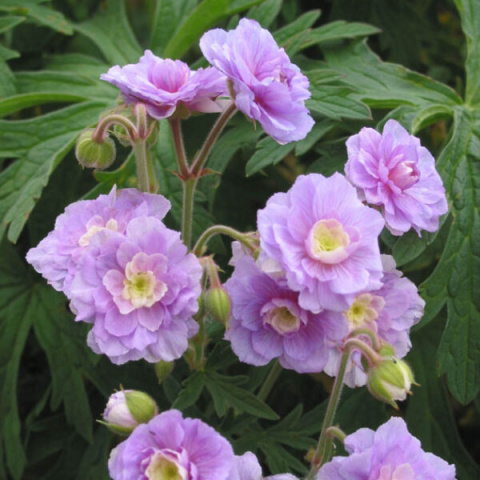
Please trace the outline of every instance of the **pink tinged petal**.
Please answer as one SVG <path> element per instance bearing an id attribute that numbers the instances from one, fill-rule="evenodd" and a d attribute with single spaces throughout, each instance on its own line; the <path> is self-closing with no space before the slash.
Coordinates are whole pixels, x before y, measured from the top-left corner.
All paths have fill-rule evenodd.
<path id="1" fill-rule="evenodd" d="M 114 306 L 107 311 L 105 315 L 104 322 L 105 330 L 110 334 L 117 337 L 120 337 L 131 334 L 137 327 L 138 325 L 135 317 L 131 315 L 121 315 Z"/>
<path id="2" fill-rule="evenodd" d="M 252 341 L 252 332 L 240 327 L 241 328 L 231 328 L 225 332 L 225 338 L 231 342 L 232 349 L 234 352 L 242 362 L 257 366 L 263 366 L 270 362 L 271 359 L 259 353 L 253 348 Z"/>
<path id="3" fill-rule="evenodd" d="M 117 270 L 109 270 L 105 275 L 102 280 L 103 284 L 110 294 L 114 297 L 122 294 L 124 287 L 124 283 L 125 275 Z"/>

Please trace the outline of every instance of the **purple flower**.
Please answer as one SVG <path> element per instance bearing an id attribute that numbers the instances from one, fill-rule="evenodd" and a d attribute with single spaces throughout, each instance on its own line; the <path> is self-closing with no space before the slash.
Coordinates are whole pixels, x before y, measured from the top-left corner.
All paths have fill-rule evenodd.
<path id="1" fill-rule="evenodd" d="M 228 32 L 221 29 L 214 29 L 204 34 L 200 41 L 200 48 L 209 62 L 226 75 L 231 82 L 235 97 L 235 106 L 248 117 L 260 123 L 266 132 L 281 144 L 303 139 L 313 126 L 314 122 L 305 106 L 305 102 L 310 96 L 308 80 L 290 60 L 283 48 L 279 48 L 271 34 L 252 19 L 241 19 L 236 29 Z"/>
<path id="2" fill-rule="evenodd" d="M 141 102 L 145 104 L 149 115 L 155 118 L 160 119 L 171 116 L 179 105 L 184 105 L 189 111 L 204 112 L 218 112 L 223 111 L 221 105 L 215 101 L 218 96 L 227 94 L 226 78 L 215 69 L 210 67 L 193 71 L 183 62 L 179 60 L 162 59 L 154 55 L 150 50 L 146 50 L 138 64 L 129 64 L 123 67 L 113 66 L 106 74 L 102 74 L 100 78 L 116 86 L 121 90 L 125 103 L 129 104 Z"/>
<path id="3" fill-rule="evenodd" d="M 111 453 L 108 465 L 110 475 L 113 480 L 138 480 L 159 479 L 192 480 L 227 480 L 233 465 L 234 457 L 232 448 L 228 441 L 219 434 L 211 427 L 197 419 L 183 418 L 181 413 L 176 410 L 170 410 L 155 417 L 147 424 L 139 425 L 127 439 L 116 447 Z"/>
<path id="4" fill-rule="evenodd" d="M 362 204 L 358 198 L 355 190 L 342 175 L 338 173 L 329 178 L 316 174 L 298 177 L 288 193 L 277 193 L 269 199 L 265 208 L 258 213 L 258 225 L 262 255 L 278 263 L 279 267 L 286 272 L 288 286 L 299 293 L 299 303 L 302 308 L 316 313 L 324 309 L 345 311 L 357 293 L 381 288 L 382 267 L 378 238 L 384 224 L 382 217 L 378 212 Z"/>
<path id="5" fill-rule="evenodd" d="M 393 346 L 396 358 L 403 358 L 411 348 L 410 330 L 422 317 L 425 304 L 424 300 L 419 296 L 417 288 L 408 278 L 402 277 L 402 273 L 396 269 L 393 257 L 386 255 L 382 255 L 384 274 L 382 278 L 383 286 L 378 290 L 357 294 L 349 308 L 344 314 L 348 321 L 350 331 L 360 328 L 370 329 L 378 334 L 379 338 Z M 345 383 L 351 387 L 366 385 L 367 376 L 362 364 L 359 352 L 354 352 L 345 377 Z M 342 353 L 339 345 L 332 344 L 328 362 L 325 368 L 325 372 L 333 377 L 337 374 Z"/>
<path id="6" fill-rule="evenodd" d="M 395 120 L 389 120 L 385 125 L 382 135 L 372 128 L 364 128 L 356 135 L 350 137 L 347 141 L 348 160 L 345 169 L 347 177 L 358 189 L 368 203 L 382 207 L 388 229 L 395 235 L 401 235 L 413 227 L 419 235 L 422 229 L 431 232 L 438 230 L 440 216 L 446 213 L 448 208 L 442 181 L 435 168 L 435 160 L 428 150 L 420 145 L 419 139 L 411 135 Z"/>
<path id="7" fill-rule="evenodd" d="M 108 195 L 100 195 L 96 200 L 85 200 L 76 202 L 68 206 L 63 214 L 57 218 L 54 230 L 34 248 L 30 249 L 26 256 L 27 260 L 56 290 L 64 292 L 68 298 L 71 283 L 77 269 L 77 265 L 94 235 L 100 231 L 106 229 L 123 233 L 130 219 L 141 216 L 151 216 L 162 220 L 170 208 L 170 202 L 162 196 L 139 192 L 135 189 L 126 189 L 117 191 L 115 185 Z"/>
<path id="8" fill-rule="evenodd" d="M 325 366 L 328 356 L 328 350 L 325 344 L 327 340 L 337 342 L 346 335 L 348 330 L 346 320 L 341 314 L 333 312 L 323 312 L 316 314 L 303 309 L 298 303 L 298 293 L 288 288 L 285 278 L 281 276 L 274 278 L 259 269 L 253 258 L 237 250 L 235 261 L 235 269 L 230 279 L 226 282 L 225 287 L 231 299 L 232 311 L 226 338 L 230 340 L 233 350 L 243 362 L 258 366 L 266 364 L 277 357 L 283 367 L 301 372 L 320 372 Z"/>
<path id="9" fill-rule="evenodd" d="M 432 454 L 423 451 L 419 440 L 410 434 L 403 419 L 397 417 L 393 417 L 376 431 L 363 428 L 345 438 L 345 448 L 350 455 L 346 457 L 335 457 L 321 468 L 316 478 L 318 480 L 436 480 L 455 480 L 455 466 Z"/>
<path id="10" fill-rule="evenodd" d="M 228 478 L 228 480 L 298 480 L 298 478 L 288 473 L 275 475 L 267 477 L 263 477 L 261 467 L 256 456 L 251 452 L 247 452 L 241 456 L 235 456 L 233 469 Z"/>
<path id="11" fill-rule="evenodd" d="M 179 233 L 168 229 L 160 220 L 151 216 L 132 219 L 128 224 L 124 235 L 106 229 L 93 236 L 87 249 L 78 265 L 78 269 L 71 286 L 71 307 L 76 316 L 76 320 L 95 324 L 88 336 L 87 342 L 94 352 L 107 354 L 112 362 L 118 364 L 143 358 L 150 362 L 171 361 L 181 356 L 187 348 L 189 338 L 197 332 L 198 326 L 192 317 L 198 310 L 197 300 L 201 292 L 200 281 L 203 270 L 194 254 L 187 254 L 187 249 L 181 241 Z"/>

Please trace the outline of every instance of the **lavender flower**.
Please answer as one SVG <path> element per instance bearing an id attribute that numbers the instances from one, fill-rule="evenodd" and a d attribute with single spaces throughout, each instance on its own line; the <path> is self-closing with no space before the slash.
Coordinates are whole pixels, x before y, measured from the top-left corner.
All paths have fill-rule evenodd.
<path id="1" fill-rule="evenodd" d="M 346 335 L 348 329 L 346 320 L 341 314 L 333 312 L 324 312 L 316 314 L 303 309 L 298 303 L 298 293 L 289 289 L 284 277 L 274 278 L 263 272 L 249 255 L 241 254 L 241 250 L 236 248 L 235 269 L 230 279 L 226 282 L 225 287 L 231 299 L 232 313 L 226 336 L 231 342 L 233 350 L 243 362 L 258 366 L 266 364 L 277 357 L 283 367 L 301 372 L 320 372 L 325 366 L 328 356 L 325 341 L 337 342 Z"/>
<path id="2" fill-rule="evenodd" d="M 374 431 L 366 428 L 361 429 L 345 438 L 345 448 L 350 455 L 346 457 L 335 457 L 321 468 L 316 478 L 318 480 L 363 480 L 367 479 L 390 480 L 455 480 L 455 466 L 449 464 L 442 459 L 430 453 L 424 452 L 419 441 L 409 433 L 403 419 L 394 417 Z"/>
<path id="3" fill-rule="evenodd" d="M 281 144 L 303 139 L 313 126 L 314 122 L 305 106 L 305 102 L 310 96 L 308 80 L 290 60 L 283 48 L 279 48 L 271 34 L 252 19 L 242 19 L 236 29 L 228 32 L 221 29 L 214 29 L 204 34 L 200 41 L 200 48 L 209 62 L 226 75 L 231 82 L 237 108 L 254 121 L 259 121 L 266 132 Z"/>
<path id="4" fill-rule="evenodd" d="M 135 189 L 126 189 L 117 191 L 115 185 L 108 195 L 100 195 L 96 200 L 85 200 L 76 202 L 68 206 L 63 214 L 57 218 L 54 230 L 34 248 L 30 249 L 26 257 L 28 262 L 58 291 L 62 291 L 69 297 L 70 286 L 77 269 L 77 265 L 94 235 L 100 231 L 106 229 L 123 233 L 129 221 L 133 218 L 141 216 L 151 216 L 162 220 L 170 208 L 170 202 L 162 196 L 139 192 Z"/>
<path id="5" fill-rule="evenodd" d="M 277 193 L 269 199 L 265 208 L 258 213 L 258 226 L 262 255 L 275 262 L 285 271 L 289 288 L 300 293 L 299 305 L 304 309 L 317 313 L 324 309 L 339 311 L 347 310 L 355 295 L 360 292 L 381 288 L 382 267 L 378 238 L 384 223 L 378 212 L 362 204 L 357 197 L 355 190 L 341 174 L 334 174 L 330 179 L 317 174 L 298 177 L 288 193 Z"/>
<path id="6" fill-rule="evenodd" d="M 393 257 L 386 255 L 382 255 L 384 274 L 382 278 L 383 286 L 378 290 L 357 294 L 349 308 L 344 314 L 348 321 L 350 331 L 360 328 L 367 328 L 378 334 L 379 338 L 393 346 L 396 358 L 403 358 L 411 348 L 410 329 L 422 318 L 425 301 L 419 296 L 417 288 L 408 278 L 402 277 L 402 273 L 396 269 Z M 366 385 L 367 375 L 362 365 L 360 353 L 354 352 L 345 377 L 345 383 L 351 387 Z M 325 368 L 325 372 L 333 377 L 337 374 L 340 362 L 341 354 L 340 345 L 331 344 L 328 363 Z"/>
<path id="7" fill-rule="evenodd" d="M 288 473 L 275 475 L 267 477 L 263 477 L 261 467 L 256 456 L 251 452 L 247 452 L 241 456 L 235 456 L 233 469 L 228 478 L 228 480 L 298 480 L 298 478 Z"/>
<path id="8" fill-rule="evenodd" d="M 345 167 L 347 177 L 358 188 L 360 193 L 368 203 L 382 207 L 387 227 L 395 235 L 401 235 L 413 227 L 419 235 L 422 229 L 431 232 L 438 230 L 440 216 L 446 213 L 448 208 L 442 181 L 435 168 L 435 160 L 427 149 L 421 146 L 419 139 L 410 135 L 396 120 L 389 120 L 385 125 L 382 135 L 372 128 L 364 128 L 357 134 L 347 140 L 348 161 Z"/>
<path id="9" fill-rule="evenodd" d="M 232 469 L 234 457 L 232 448 L 228 441 L 219 434 L 215 430 L 198 419 L 182 418 L 182 414 L 176 410 L 170 410 L 155 417 L 147 424 L 139 425 L 127 439 L 121 443 L 112 451 L 108 465 L 110 476 L 115 480 L 163 479 L 188 480 L 227 480 Z"/>
<path id="10" fill-rule="evenodd" d="M 180 357 L 188 346 L 188 339 L 197 332 L 198 326 L 192 317 L 198 309 L 197 300 L 201 292 L 200 281 L 202 269 L 194 254 L 187 254 L 187 249 L 180 240 L 180 234 L 165 227 L 161 221 L 150 216 L 132 219 L 128 224 L 124 235 L 105 229 L 92 237 L 89 247 L 80 261 L 71 288 L 71 307 L 76 316 L 76 320 L 95 324 L 88 336 L 87 342 L 94 352 L 107 354 L 112 362 L 118 364 L 143 358 L 150 362 L 171 361 Z"/>
<path id="11" fill-rule="evenodd" d="M 100 78 L 116 86 L 121 90 L 125 103 L 129 104 L 141 102 L 145 104 L 149 115 L 154 118 L 161 119 L 171 116 L 181 104 L 189 111 L 204 112 L 219 112 L 223 109 L 220 104 L 215 101 L 218 96 L 227 94 L 226 78 L 217 70 L 211 67 L 195 71 L 191 71 L 187 64 L 179 60 L 162 59 L 154 55 L 150 50 L 146 50 L 137 64 L 129 64 L 123 67 L 113 66 L 106 74 L 102 74 Z"/>

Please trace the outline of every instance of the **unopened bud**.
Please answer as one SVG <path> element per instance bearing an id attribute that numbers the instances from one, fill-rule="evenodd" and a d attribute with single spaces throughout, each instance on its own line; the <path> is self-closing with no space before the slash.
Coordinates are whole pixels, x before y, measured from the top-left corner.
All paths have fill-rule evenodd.
<path id="1" fill-rule="evenodd" d="M 387 403 L 398 409 L 396 402 L 405 400 L 407 395 L 411 393 L 410 389 L 412 384 L 415 384 L 412 370 L 407 363 L 402 360 L 397 359 L 393 357 L 385 357 L 376 365 L 371 367 L 368 372 L 368 379 L 367 386 L 371 394 L 378 399 Z"/>
<path id="2" fill-rule="evenodd" d="M 115 160 L 116 149 L 114 141 L 108 137 L 101 142 L 99 142 L 93 139 L 93 129 L 89 129 L 80 134 L 76 144 L 75 153 L 78 162 L 84 167 L 91 168 L 95 168 L 100 170 L 108 168 Z"/>
<path id="3" fill-rule="evenodd" d="M 230 299 L 226 291 L 221 287 L 216 287 L 208 290 L 205 294 L 204 301 L 206 310 L 213 318 L 221 323 L 226 326 L 228 325 L 229 315 L 230 317 L 231 304 Z"/>
<path id="4" fill-rule="evenodd" d="M 168 377 L 171 372 L 173 368 L 174 364 L 173 362 L 162 361 L 155 363 L 155 371 L 159 384 L 160 384 Z"/>
<path id="5" fill-rule="evenodd" d="M 122 390 L 111 395 L 107 403 L 103 416 L 104 423 L 109 429 L 118 434 L 123 435 L 127 435 L 133 431 L 139 424 L 149 422 L 154 416 L 158 414 L 158 408 L 154 400 L 148 395 L 142 392 L 133 390 Z"/>

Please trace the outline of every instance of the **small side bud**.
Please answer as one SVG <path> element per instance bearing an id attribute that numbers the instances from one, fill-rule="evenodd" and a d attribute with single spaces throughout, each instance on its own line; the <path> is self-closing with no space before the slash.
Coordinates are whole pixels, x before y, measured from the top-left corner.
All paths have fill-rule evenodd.
<path id="1" fill-rule="evenodd" d="M 95 141 L 93 137 L 94 129 L 88 129 L 81 133 L 76 143 L 75 154 L 78 161 L 83 167 L 91 168 L 95 168 L 100 170 L 108 168 L 115 160 L 116 150 L 115 143 L 108 135 L 103 142 Z"/>
<path id="2" fill-rule="evenodd" d="M 122 390 L 111 395 L 107 403 L 106 408 L 102 416 L 104 418 L 102 423 L 115 433 L 122 435 L 128 435 L 141 423 L 146 423 L 158 414 L 158 408 L 154 400 L 148 395 L 142 392 L 131 390 Z"/>
<path id="3" fill-rule="evenodd" d="M 172 370 L 174 365 L 174 362 L 161 361 L 155 364 L 155 371 L 158 381 L 159 385 L 160 384 L 168 377 Z"/>
<path id="4" fill-rule="evenodd" d="M 391 405 L 396 409 L 399 409 L 395 401 L 402 401 L 406 399 L 407 394 L 411 394 L 411 385 L 415 383 L 412 370 L 407 363 L 402 360 L 397 359 L 393 357 L 385 357 L 376 365 L 371 367 L 368 372 L 368 379 L 367 386 L 370 392 L 374 397 Z"/>
<path id="5" fill-rule="evenodd" d="M 205 294 L 204 302 L 206 310 L 210 316 L 224 325 L 227 326 L 229 320 L 231 308 L 231 304 L 230 299 L 226 291 L 221 287 L 216 287 L 208 290 Z"/>

